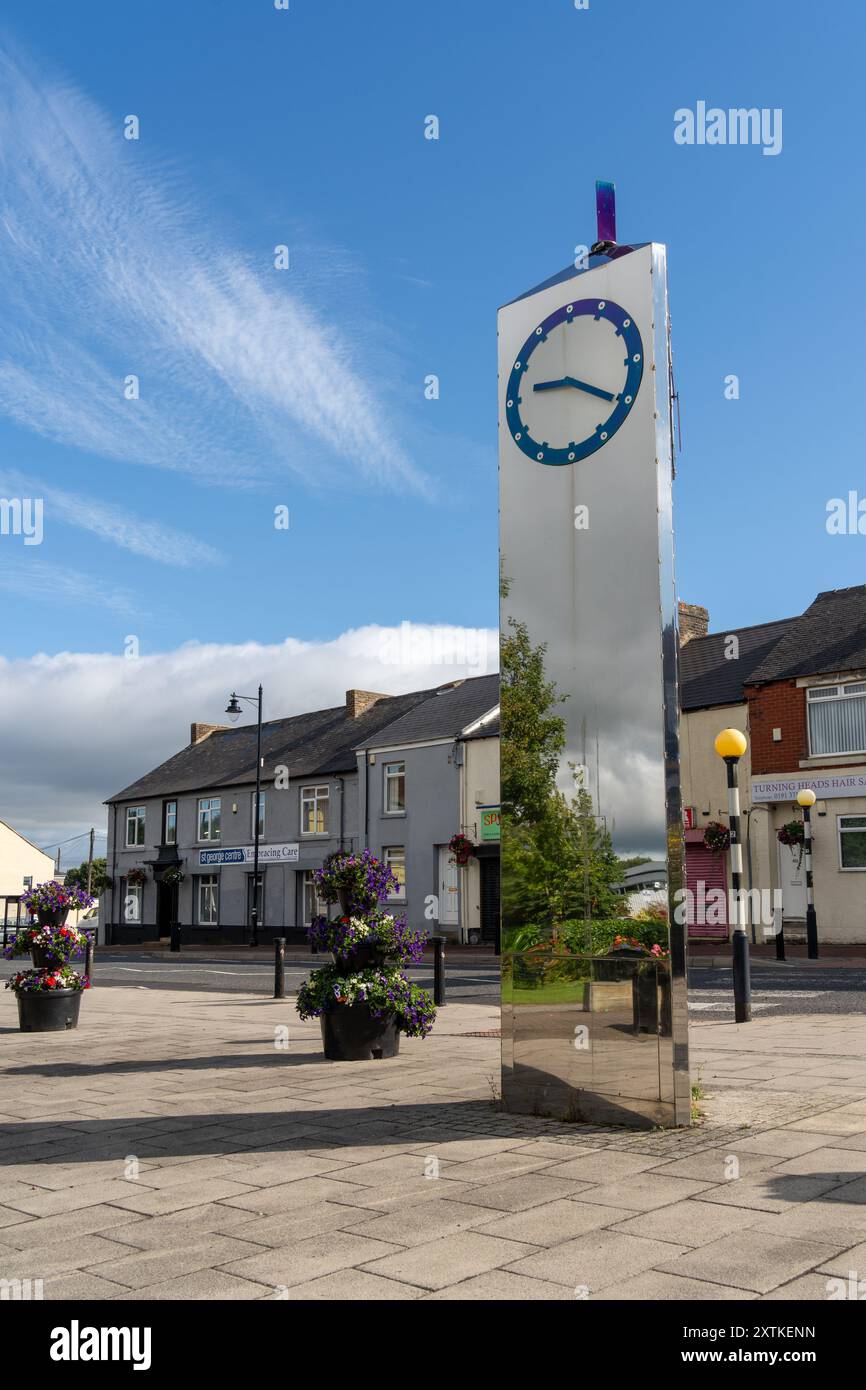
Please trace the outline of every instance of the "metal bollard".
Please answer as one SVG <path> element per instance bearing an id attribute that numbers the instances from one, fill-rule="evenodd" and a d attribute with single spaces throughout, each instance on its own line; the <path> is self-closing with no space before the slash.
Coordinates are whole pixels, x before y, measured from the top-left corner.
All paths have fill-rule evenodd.
<path id="1" fill-rule="evenodd" d="M 281 937 L 274 940 L 275 956 L 275 966 L 274 999 L 285 999 L 285 955 L 286 939 Z"/>
<path id="2" fill-rule="evenodd" d="M 94 959 L 94 950 L 95 942 L 93 933 L 87 932 L 86 937 L 85 960 L 85 974 L 87 978 L 92 980 Z"/>
<path id="3" fill-rule="evenodd" d="M 442 936 L 433 936 L 432 941 L 434 952 L 434 1002 L 437 1007 L 442 1007 L 446 1004 L 445 992 L 445 944 L 446 938 Z"/>
<path id="4" fill-rule="evenodd" d="M 180 925 L 177 921 L 170 922 L 170 952 L 179 952 L 181 948 Z"/>

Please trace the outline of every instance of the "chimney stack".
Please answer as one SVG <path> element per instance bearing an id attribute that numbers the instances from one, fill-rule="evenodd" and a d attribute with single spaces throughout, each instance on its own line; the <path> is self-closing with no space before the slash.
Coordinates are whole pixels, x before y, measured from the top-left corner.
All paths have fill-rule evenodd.
<path id="1" fill-rule="evenodd" d="M 355 720 L 361 716 L 378 701 L 389 697 L 383 694 L 356 689 L 346 691 L 346 710 L 349 718 Z"/>
<path id="2" fill-rule="evenodd" d="M 226 731 L 229 726 L 192 722 L 190 728 L 190 744 L 195 745 L 207 738 L 211 733 L 219 731 Z"/>
<path id="3" fill-rule="evenodd" d="M 704 606 L 690 604 L 680 601 L 678 605 L 679 613 L 679 638 L 680 646 L 684 646 L 690 639 L 707 635 L 709 623 L 709 612 Z"/>

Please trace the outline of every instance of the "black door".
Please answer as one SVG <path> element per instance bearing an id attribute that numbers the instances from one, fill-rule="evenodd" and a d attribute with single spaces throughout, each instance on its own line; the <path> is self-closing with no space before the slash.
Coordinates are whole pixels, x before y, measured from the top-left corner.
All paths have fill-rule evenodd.
<path id="1" fill-rule="evenodd" d="M 178 892 L 178 884 L 167 884 L 160 881 L 157 886 L 157 929 L 159 938 L 166 938 L 170 936 L 171 921 L 176 920 Z"/>
<path id="2" fill-rule="evenodd" d="M 480 859 L 481 917 L 481 937 L 483 942 L 499 946 L 500 922 L 500 860 L 497 856 Z"/>

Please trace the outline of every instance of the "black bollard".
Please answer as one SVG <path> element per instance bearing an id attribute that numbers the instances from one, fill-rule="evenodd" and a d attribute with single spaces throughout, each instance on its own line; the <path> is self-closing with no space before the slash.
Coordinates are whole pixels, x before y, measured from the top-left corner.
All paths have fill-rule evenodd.
<path id="1" fill-rule="evenodd" d="M 275 969 L 274 998 L 279 999 L 285 998 L 285 956 L 286 938 L 275 938 L 274 942 L 275 954 Z"/>
<path id="2" fill-rule="evenodd" d="M 177 921 L 170 922 L 170 952 L 179 952 L 181 948 L 180 925 Z"/>
<path id="3" fill-rule="evenodd" d="M 445 996 L 445 944 L 446 938 L 442 936 L 433 936 L 432 941 L 434 952 L 434 1002 L 437 1007 L 444 1006 L 446 1001 Z"/>
<path id="4" fill-rule="evenodd" d="M 85 962 L 85 975 L 92 981 L 93 971 L 95 938 L 93 933 L 89 932 L 86 935 Z"/>

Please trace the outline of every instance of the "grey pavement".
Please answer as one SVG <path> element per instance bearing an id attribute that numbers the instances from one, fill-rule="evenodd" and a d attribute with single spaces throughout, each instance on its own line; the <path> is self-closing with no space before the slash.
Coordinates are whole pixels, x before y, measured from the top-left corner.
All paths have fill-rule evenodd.
<path id="1" fill-rule="evenodd" d="M 428 1040 L 403 1040 L 399 1058 L 366 1064 L 325 1063 L 317 1024 L 298 1022 L 291 1003 L 252 995 L 102 986 L 84 996 L 80 1029 L 67 1035 L 21 1035 L 10 992 L 0 994 L 0 1279 L 42 1279 L 45 1299 L 530 1299 L 828 1299 L 866 1273 L 866 1028 L 859 1014 L 758 1015 L 748 1026 L 698 1016 L 692 1028 L 693 1067 L 705 1093 L 702 1122 L 688 1130 L 631 1132 L 507 1115 L 498 1106 L 498 1011 L 487 1003 L 449 1003 Z"/>

